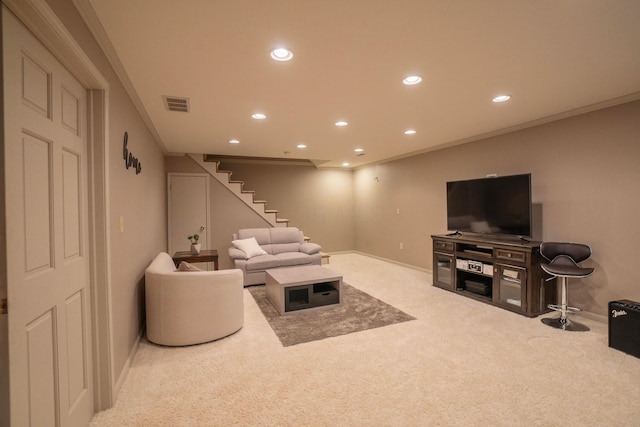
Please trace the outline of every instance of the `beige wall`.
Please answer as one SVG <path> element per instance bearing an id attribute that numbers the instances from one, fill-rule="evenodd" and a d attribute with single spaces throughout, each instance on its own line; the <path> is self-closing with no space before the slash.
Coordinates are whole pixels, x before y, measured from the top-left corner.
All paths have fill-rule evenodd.
<path id="1" fill-rule="evenodd" d="M 353 211 L 353 187 L 351 171 L 319 170 L 312 167 L 244 164 L 234 163 L 220 166 L 219 170 L 233 170 L 232 181 L 244 181 L 244 189 L 256 191 L 255 200 L 268 200 L 267 209 L 278 209 L 279 217 L 290 219 L 289 226 L 299 227 L 312 241 L 321 244 L 324 251 L 337 251 L 352 250 L 354 246 Z M 267 222 L 249 208 L 226 188 L 215 179 L 211 179 L 211 220 L 212 246 L 219 250 L 220 268 L 231 268 L 232 264 L 227 253 L 233 235 L 239 228 L 263 227 L 270 226 Z M 166 172 L 182 172 L 203 173 L 203 169 L 187 156 L 166 156 Z"/>
<path id="2" fill-rule="evenodd" d="M 268 227 L 269 225 L 264 219 L 248 207 L 230 191 L 217 180 L 210 176 L 210 201 L 211 205 L 210 214 L 210 228 L 211 248 L 217 249 L 219 254 L 219 269 L 227 269 L 233 267 L 227 251 L 231 244 L 232 236 L 239 228 Z M 167 173 L 177 172 L 188 173 L 205 173 L 206 171 L 190 158 L 186 156 L 166 156 L 165 161 Z"/>
<path id="3" fill-rule="evenodd" d="M 640 273 L 636 268 L 636 245 L 640 240 L 640 228 L 637 224 L 640 213 L 640 166 L 640 101 L 622 105 L 475 142 L 356 170 L 354 178 L 355 188 L 356 250 L 432 270 L 431 234 L 446 233 L 446 198 L 445 185 L 447 181 L 483 177 L 491 173 L 502 175 L 532 173 L 532 200 L 542 212 L 542 226 L 534 231 L 534 236 L 547 241 L 572 241 L 586 243 L 592 247 L 593 256 L 586 264 L 596 268 L 596 272 L 589 278 L 570 283 L 570 298 L 573 304 L 593 313 L 605 315 L 608 301 L 624 298 L 640 301 Z M 399 249 L 399 242 L 404 242 L 404 250 Z"/>
<path id="4" fill-rule="evenodd" d="M 5 195 L 5 166 L 4 153 L 5 149 L 4 112 L 4 101 L 0 106 L 0 299 L 7 299 L 7 244 L 5 226 L 6 222 L 5 213 L 6 206 Z M 0 315 L 0 425 L 9 423 L 10 398 L 9 393 L 9 364 L 8 315 Z M 4 8 L 0 6 L 0 34 L 4 34 L 2 27 Z M 4 100 L 4 83 L 0 83 L 0 99 Z M 1 62 L 4 54 L 3 51 L 0 57 Z M 0 62 L 0 69 L 3 69 L 3 64 Z"/>
<path id="5" fill-rule="evenodd" d="M 166 218 L 166 192 L 164 162 L 164 156 L 144 125 L 138 120 L 133 106 L 124 102 L 128 100 L 123 92 L 122 98 L 116 99 L 111 98 L 111 135 L 109 149 L 109 212 L 110 218 L 109 231 L 110 235 L 112 319 L 114 366 L 120 373 L 129 361 L 134 344 L 141 331 L 145 321 L 144 302 L 144 271 L 157 253 L 167 249 Z M 124 131 L 128 131 L 128 148 L 142 163 L 142 172 L 137 176 L 132 168 L 126 170 L 122 155 L 122 140 Z M 120 233 L 120 218 L 123 218 L 124 232 Z"/>
<path id="6" fill-rule="evenodd" d="M 111 326 L 113 365 L 113 381 L 118 384 L 123 378 L 144 323 L 144 270 L 158 252 L 166 250 L 167 243 L 166 230 L 166 194 L 164 162 L 164 154 L 153 138 L 100 48 L 70 0 L 47 0 L 50 6 L 109 84 L 108 103 L 108 121 L 107 174 L 109 217 L 108 229 L 110 266 L 109 279 L 111 302 Z M 142 163 L 142 173 L 138 175 L 132 169 L 126 170 L 122 154 L 123 135 L 126 130 L 129 136 L 128 148 Z M 122 216 L 124 223 L 124 233 L 120 232 L 119 221 Z"/>
<path id="7" fill-rule="evenodd" d="M 311 166 L 223 163 L 219 169 L 233 171 L 232 180 L 244 181 L 246 189 L 256 191 L 256 199 L 267 201 L 267 209 L 277 209 L 279 218 L 290 219 L 289 225 L 297 227 L 314 242 L 320 244 L 324 251 L 331 252 L 353 250 L 355 244 L 353 192 L 353 173 L 349 170 L 339 170 L 329 169 L 319 170 Z"/>
<path id="8" fill-rule="evenodd" d="M 432 270 L 431 235 L 446 232 L 446 202 L 445 185 L 447 181 L 482 177 L 494 173 L 500 176 L 531 172 L 534 209 L 534 239 L 550 241 L 554 240 L 582 242 L 592 246 L 593 256 L 586 264 L 596 267 L 595 275 L 571 285 L 571 302 L 589 312 L 605 315 L 608 301 L 624 298 L 640 300 L 640 274 L 633 269 L 635 259 L 633 243 L 640 240 L 640 228 L 634 224 L 640 216 L 640 197 L 636 189 L 640 180 L 640 169 L 636 164 L 640 154 L 640 100 L 578 116 L 487 139 L 359 169 L 355 171 L 318 170 L 312 167 L 229 163 L 220 166 L 233 172 L 232 180 L 245 181 L 245 188 L 257 191 L 256 198 L 268 201 L 268 208 L 276 209 L 329 252 L 355 250 L 426 269 Z M 225 225 L 216 244 L 226 254 L 229 233 L 249 222 L 237 217 L 239 210 L 226 208 L 232 203 L 218 195 L 219 203 L 213 202 L 215 215 L 236 223 Z"/>

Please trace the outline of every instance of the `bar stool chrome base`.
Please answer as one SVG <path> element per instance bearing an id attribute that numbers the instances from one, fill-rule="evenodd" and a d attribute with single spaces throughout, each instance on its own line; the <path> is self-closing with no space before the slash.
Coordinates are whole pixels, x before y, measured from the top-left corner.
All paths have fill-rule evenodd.
<path id="1" fill-rule="evenodd" d="M 562 290 L 562 304 L 549 304 L 547 307 L 552 310 L 560 312 L 560 316 L 556 318 L 545 318 L 541 319 L 542 323 L 557 329 L 568 331 L 584 332 L 590 330 L 590 328 L 583 324 L 569 320 L 568 315 L 574 313 L 581 312 L 581 308 L 572 307 L 567 305 L 566 302 L 567 291 L 566 286 L 567 282 L 566 278 L 561 278 Z"/>
<path id="2" fill-rule="evenodd" d="M 568 331 L 584 332 L 590 330 L 589 327 L 581 323 L 572 321 L 566 318 L 559 317 L 557 318 L 545 318 L 541 319 L 542 323 L 557 329 Z"/>
<path id="3" fill-rule="evenodd" d="M 557 318 L 545 318 L 540 320 L 547 325 L 561 330 L 582 332 L 589 331 L 590 328 L 580 323 L 569 320 L 568 315 L 574 313 L 581 312 L 580 308 L 573 307 L 568 305 L 568 278 L 564 276 L 557 276 L 560 278 L 561 292 L 561 304 L 549 304 L 547 307 L 551 310 L 558 311 L 561 315 Z"/>

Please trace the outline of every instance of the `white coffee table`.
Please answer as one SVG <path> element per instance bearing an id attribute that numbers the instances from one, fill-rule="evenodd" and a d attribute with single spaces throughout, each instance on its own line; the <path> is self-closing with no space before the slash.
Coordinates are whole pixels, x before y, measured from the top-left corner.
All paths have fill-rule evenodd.
<path id="1" fill-rule="evenodd" d="M 318 309 L 341 304 L 342 300 L 342 276 L 326 268 L 317 265 L 296 267 L 267 270 L 265 288 L 267 298 L 281 315 L 301 310 Z"/>

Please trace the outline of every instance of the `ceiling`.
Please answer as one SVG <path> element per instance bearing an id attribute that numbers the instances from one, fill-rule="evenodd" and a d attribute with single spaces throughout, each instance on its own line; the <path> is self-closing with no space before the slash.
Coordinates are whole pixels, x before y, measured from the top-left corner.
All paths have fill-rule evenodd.
<path id="1" fill-rule="evenodd" d="M 198 153 L 280 159 L 310 159 L 317 167 L 340 167 L 346 161 L 351 168 L 457 144 L 640 98 L 640 0 L 549 0 L 527 1 L 499 0 L 318 0 L 228 0 L 74 0 L 155 137 L 166 153 Z M 188 98 L 190 112 L 173 112 L 166 109 L 163 96 Z M 286 47 L 294 53 L 291 62 L 276 62 L 269 55 L 275 47 Z M 401 82 L 407 75 L 419 75 L 424 80 L 418 85 L 406 86 Z M 505 103 L 492 103 L 492 98 L 505 93 L 513 97 Z M 255 111 L 266 114 L 264 121 L 250 118 Z M 350 123 L 346 127 L 334 126 L 339 119 Z M 415 129 L 415 135 L 404 135 L 406 129 Z"/>

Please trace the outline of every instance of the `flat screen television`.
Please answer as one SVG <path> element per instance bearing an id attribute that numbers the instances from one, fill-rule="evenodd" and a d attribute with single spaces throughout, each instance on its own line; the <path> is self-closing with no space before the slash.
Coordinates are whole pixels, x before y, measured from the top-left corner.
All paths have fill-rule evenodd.
<path id="1" fill-rule="evenodd" d="M 447 182 L 447 226 L 449 231 L 495 235 L 504 235 L 526 237 L 532 237 L 532 215 L 531 174 L 516 175 Z"/>

